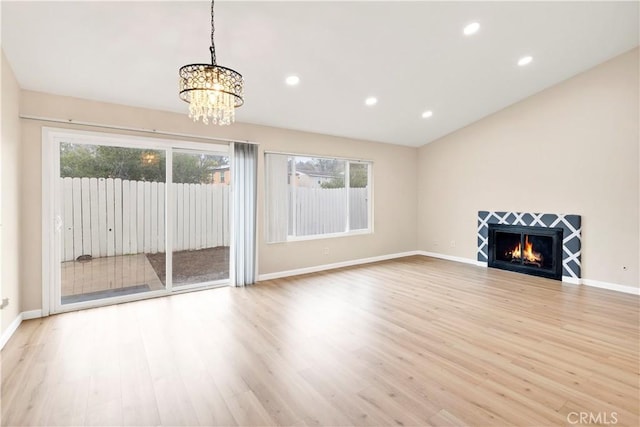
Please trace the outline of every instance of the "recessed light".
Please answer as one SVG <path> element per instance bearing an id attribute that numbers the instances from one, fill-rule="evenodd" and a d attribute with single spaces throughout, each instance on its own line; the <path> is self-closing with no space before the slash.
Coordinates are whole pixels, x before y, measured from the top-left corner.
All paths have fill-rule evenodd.
<path id="1" fill-rule="evenodd" d="M 366 97 L 365 103 L 367 106 L 371 106 L 376 105 L 378 101 L 377 98 L 373 97 L 368 97 L 367 99 Z"/>
<path id="2" fill-rule="evenodd" d="M 429 118 L 433 116 L 433 112 L 429 110 L 422 113 L 422 118 Z"/>
<path id="3" fill-rule="evenodd" d="M 286 84 L 290 86 L 294 86 L 299 84 L 300 80 L 300 79 L 298 76 L 294 75 L 289 75 L 285 80 Z"/>
<path id="4" fill-rule="evenodd" d="M 527 65 L 532 62 L 532 59 L 534 59 L 530 56 L 525 56 L 521 58 L 520 58 L 517 63 L 519 66 L 523 66 Z"/>
<path id="5" fill-rule="evenodd" d="M 464 27 L 464 31 L 463 29 L 464 34 L 468 36 L 471 35 L 475 34 L 479 29 L 480 28 L 480 24 L 477 22 L 473 22 Z"/>

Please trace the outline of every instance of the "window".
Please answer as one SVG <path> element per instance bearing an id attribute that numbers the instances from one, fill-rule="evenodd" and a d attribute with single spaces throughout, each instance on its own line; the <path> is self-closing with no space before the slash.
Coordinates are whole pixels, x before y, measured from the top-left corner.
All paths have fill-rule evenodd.
<path id="1" fill-rule="evenodd" d="M 266 242 L 281 242 L 301 238 L 318 237 L 355 232 L 370 232 L 371 162 L 366 162 L 335 158 L 314 157 L 267 153 L 265 157 L 266 181 Z"/>

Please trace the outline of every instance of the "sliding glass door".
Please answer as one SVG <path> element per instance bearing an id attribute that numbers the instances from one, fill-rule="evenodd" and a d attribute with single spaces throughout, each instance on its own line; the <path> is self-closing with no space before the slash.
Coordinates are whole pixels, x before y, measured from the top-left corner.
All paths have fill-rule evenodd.
<path id="1" fill-rule="evenodd" d="M 173 227 L 172 277 L 174 287 L 182 287 L 207 283 L 216 283 L 229 279 L 229 245 L 230 167 L 228 154 L 177 150 L 173 154 Z"/>
<path id="2" fill-rule="evenodd" d="M 54 219 L 52 250 L 52 268 L 51 313 L 160 295 L 181 290 L 226 284 L 229 278 L 230 228 L 230 163 L 228 147 L 223 145 L 197 144 L 141 138 L 105 136 L 101 134 L 60 131 L 48 136 L 52 146 L 50 173 Z"/>

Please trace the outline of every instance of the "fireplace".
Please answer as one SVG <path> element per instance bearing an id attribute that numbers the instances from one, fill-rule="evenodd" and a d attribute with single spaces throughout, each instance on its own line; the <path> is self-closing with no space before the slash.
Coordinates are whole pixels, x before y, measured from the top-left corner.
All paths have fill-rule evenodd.
<path id="1" fill-rule="evenodd" d="M 502 224 L 488 224 L 488 266 L 513 271 L 560 280 L 562 279 L 563 239 L 563 228 L 506 225 Z"/>

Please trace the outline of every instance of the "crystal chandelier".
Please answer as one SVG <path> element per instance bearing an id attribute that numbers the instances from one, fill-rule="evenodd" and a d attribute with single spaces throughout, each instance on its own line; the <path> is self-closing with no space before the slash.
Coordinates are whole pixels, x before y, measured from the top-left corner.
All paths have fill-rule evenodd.
<path id="1" fill-rule="evenodd" d="M 235 108 L 243 106 L 244 81 L 242 75 L 235 70 L 217 65 L 214 40 L 214 0 L 211 4 L 211 64 L 191 64 L 181 67 L 179 71 L 180 81 L 180 98 L 189 104 L 189 117 L 196 121 L 200 119 L 206 124 L 211 123 L 221 125 L 229 125 L 235 121 Z"/>

